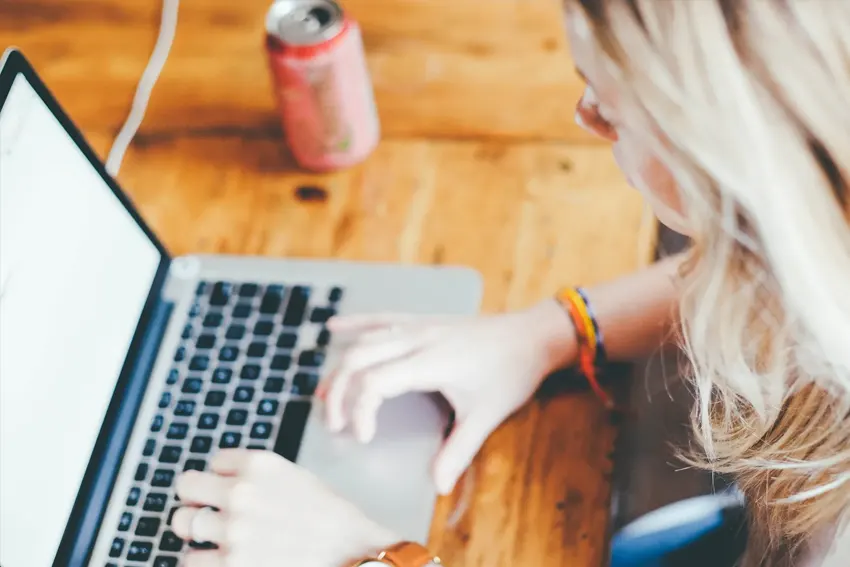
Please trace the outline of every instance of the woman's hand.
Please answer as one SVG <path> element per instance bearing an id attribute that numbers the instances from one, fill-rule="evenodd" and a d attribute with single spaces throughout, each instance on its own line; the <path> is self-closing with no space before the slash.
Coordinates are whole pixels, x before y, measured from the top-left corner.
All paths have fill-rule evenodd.
<path id="1" fill-rule="evenodd" d="M 336 337 L 354 333 L 357 337 L 331 375 L 320 386 L 318 394 L 326 400 L 326 416 L 330 430 L 338 431 L 351 424 L 358 439 L 367 443 L 375 433 L 377 411 L 383 401 L 410 391 L 441 392 L 455 409 L 455 428 L 436 459 L 433 473 L 438 492 L 449 493 L 491 432 L 505 419 L 528 400 L 545 376 L 557 367 L 573 362 L 577 351 L 576 339 L 569 319 L 553 299 L 526 310 L 503 315 L 446 320 L 398 315 L 342 317 L 331 320 L 329 324 Z"/>
<path id="2" fill-rule="evenodd" d="M 212 542 L 220 547 L 216 550 L 189 550 L 182 565 L 189 567 L 277 567 L 283 565 L 296 565 L 300 567 L 343 567 L 365 557 L 374 555 L 398 540 L 391 533 L 368 519 L 353 505 L 333 493 L 311 474 L 271 452 L 235 449 L 219 451 L 210 461 L 210 472 L 187 471 L 177 480 L 176 491 L 184 505 L 173 515 L 172 528 L 176 534 L 187 541 Z"/>

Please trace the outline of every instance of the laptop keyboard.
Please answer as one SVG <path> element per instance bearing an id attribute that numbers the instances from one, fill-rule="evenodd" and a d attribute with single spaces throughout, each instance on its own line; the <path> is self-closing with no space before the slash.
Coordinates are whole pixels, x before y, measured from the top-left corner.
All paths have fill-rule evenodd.
<path id="1" fill-rule="evenodd" d="M 273 451 L 295 462 L 330 337 L 325 322 L 336 313 L 344 293 L 340 287 L 320 290 L 304 286 L 220 282 L 199 282 L 173 362 L 135 472 L 134 483 L 126 497 L 126 507 L 119 520 L 106 567 L 137 566 L 176 567 L 185 543 L 169 529 L 170 517 L 179 504 L 174 499 L 173 485 L 182 470 L 205 470 L 210 456 L 218 449 L 242 447 Z M 190 542 L 188 546 L 199 547 L 206 545 Z"/>

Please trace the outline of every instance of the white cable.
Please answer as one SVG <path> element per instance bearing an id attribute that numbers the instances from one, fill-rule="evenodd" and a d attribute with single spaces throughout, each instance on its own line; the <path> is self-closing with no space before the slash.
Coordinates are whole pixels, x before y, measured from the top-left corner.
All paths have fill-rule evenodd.
<path id="1" fill-rule="evenodd" d="M 116 177 L 125 154 L 143 120 L 148 103 L 154 86 L 167 60 L 175 35 L 177 23 L 179 0 L 163 0 L 159 34 L 154 49 L 137 87 L 129 115 L 117 136 L 107 158 L 105 167 L 110 176 Z"/>

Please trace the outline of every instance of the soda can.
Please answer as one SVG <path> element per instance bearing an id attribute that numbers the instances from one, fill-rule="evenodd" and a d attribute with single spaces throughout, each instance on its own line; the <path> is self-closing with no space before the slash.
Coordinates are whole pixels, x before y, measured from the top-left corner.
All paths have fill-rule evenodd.
<path id="1" fill-rule="evenodd" d="M 266 42 L 275 95 L 287 142 L 295 159 L 302 168 L 317 171 L 326 171 L 352 166 L 366 159 L 375 148 L 380 138 L 380 126 L 370 77 L 366 64 L 360 28 L 334 0 L 276 0 L 269 9 L 266 19 Z"/>

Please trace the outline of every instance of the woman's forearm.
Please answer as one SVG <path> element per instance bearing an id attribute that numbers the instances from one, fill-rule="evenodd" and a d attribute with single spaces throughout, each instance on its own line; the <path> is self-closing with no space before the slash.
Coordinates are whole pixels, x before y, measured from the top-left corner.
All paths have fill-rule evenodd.
<path id="1" fill-rule="evenodd" d="M 673 281 L 684 256 L 674 256 L 660 261 L 643 270 L 585 290 L 601 330 L 609 360 L 616 361 L 626 361 L 650 354 L 660 348 L 669 338 L 677 319 L 677 292 Z M 548 367 L 553 369 L 575 363 L 578 353 L 575 329 L 561 305 L 556 300 L 547 300 L 532 307 L 532 321 L 546 344 Z"/>
<path id="2" fill-rule="evenodd" d="M 684 256 L 676 255 L 662 260 L 645 269 L 621 278 L 586 289 L 588 299 L 594 311 L 604 339 L 609 360 L 625 361 L 651 354 L 659 349 L 671 336 L 677 322 L 678 294 L 674 281 Z"/>

